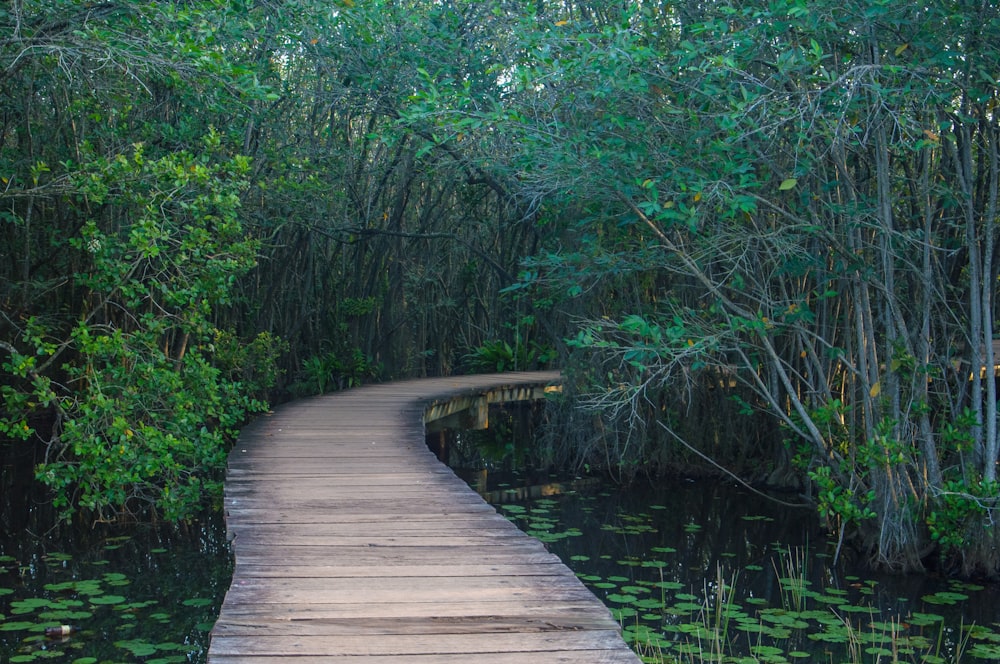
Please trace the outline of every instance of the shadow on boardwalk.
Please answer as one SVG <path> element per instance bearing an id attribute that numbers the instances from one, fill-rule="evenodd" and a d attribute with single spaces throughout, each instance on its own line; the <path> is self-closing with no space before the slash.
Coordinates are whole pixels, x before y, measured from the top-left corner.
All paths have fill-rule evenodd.
<path id="1" fill-rule="evenodd" d="M 235 574 L 213 633 L 208 663 L 331 662 L 526 664 L 565 663 L 634 663 L 640 661 L 620 638 L 618 626 L 602 603 L 542 544 L 519 531 L 435 458 L 424 443 L 423 412 L 430 402 L 498 387 L 541 385 L 558 380 L 558 373 L 514 373 L 418 380 L 370 386 L 287 404 L 245 429 L 231 454 L 226 487 L 227 524 L 235 555 Z"/>

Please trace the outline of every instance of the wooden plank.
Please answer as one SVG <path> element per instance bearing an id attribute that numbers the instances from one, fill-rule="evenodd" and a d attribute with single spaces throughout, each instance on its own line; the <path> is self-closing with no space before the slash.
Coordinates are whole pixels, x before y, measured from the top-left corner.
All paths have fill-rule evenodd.
<path id="1" fill-rule="evenodd" d="M 443 561 L 437 565 L 401 564 L 389 564 L 377 567 L 372 564 L 364 565 L 348 564 L 340 565 L 318 564 L 288 564 L 279 565 L 269 562 L 258 564 L 239 561 L 236 565 L 236 573 L 244 579 L 257 577 L 294 578 L 308 578 L 316 580 L 333 577 L 359 578 L 364 577 L 392 578 L 399 577 L 433 577 L 512 576 L 546 576 L 561 572 L 559 559 L 530 563 L 456 564 Z"/>
<path id="2" fill-rule="evenodd" d="M 291 577 L 262 578 L 254 577 L 243 579 L 232 588 L 242 594 L 267 590 L 270 601 L 279 601 L 279 597 L 308 602 L 345 602 L 359 599 L 362 595 L 366 597 L 388 596 L 388 601 L 427 601 L 438 596 L 452 596 L 470 591 L 478 601 L 492 595 L 503 597 L 515 593 L 524 596 L 537 590 L 555 596 L 559 593 L 570 595 L 580 591 L 589 592 L 576 577 L 562 574 L 550 574 L 542 576 L 451 576 L 446 583 L 439 578 L 429 578 L 417 576 L 369 577 L 359 584 L 356 577 L 327 577 L 323 579 Z M 406 593 L 394 598 L 391 593 Z"/>
<path id="3" fill-rule="evenodd" d="M 319 619 L 314 620 L 256 621 L 250 619 L 230 622 L 216 631 L 218 635 L 233 636 L 241 635 L 256 636 L 310 636 L 319 635 L 332 636 L 387 635 L 530 633 L 586 629 L 607 630 L 609 626 L 605 620 L 596 617 L 582 616 L 541 615 L 537 616 L 514 616 L 475 615 L 451 617 L 443 616 L 381 618 L 368 616 Z"/>
<path id="4" fill-rule="evenodd" d="M 637 660 L 634 654 L 616 649 L 612 650 L 550 652 L 488 653 L 476 653 L 474 663 L 466 653 L 457 654 L 405 655 L 342 655 L 296 656 L 293 664 L 561 664 L 634 664 Z M 242 654 L 233 656 L 225 655 L 213 655 L 212 664 L 289 664 L 288 655 L 250 655 Z"/>
<path id="5" fill-rule="evenodd" d="M 271 509 L 232 507 L 227 511 L 229 522 L 239 518 L 241 525 L 260 524 L 297 524 L 303 526 L 314 524 L 366 524 L 371 526 L 392 525 L 400 526 L 399 515 L 370 509 L 348 512 L 328 512 L 306 511 L 297 508 L 287 509 L 275 508 Z M 413 512 L 408 515 L 405 521 L 414 523 L 418 527 L 429 521 L 445 525 L 452 521 L 461 524 L 478 517 L 492 518 L 493 510 L 475 502 L 459 509 L 453 506 L 437 510 L 425 509 L 415 504 Z"/>
<path id="6" fill-rule="evenodd" d="M 236 565 L 243 563 L 260 565 L 265 564 L 292 566 L 297 565 L 360 565 L 378 567 L 388 567 L 402 565 L 431 565 L 436 566 L 470 564 L 459 561 L 473 560 L 473 564 L 491 565 L 506 564 L 529 564 L 537 560 L 540 564 L 552 562 L 553 555 L 532 543 L 515 547 L 506 542 L 504 547 L 495 547 L 489 551 L 478 553 L 473 557 L 466 558 L 469 549 L 452 547 L 412 547 L 402 546 L 383 548 L 362 546 L 352 547 L 295 547 L 275 545 L 266 553 L 251 549 L 240 552 Z"/>
<path id="7" fill-rule="evenodd" d="M 213 632 L 208 658 L 210 664 L 293 662 L 344 662 L 440 664 L 475 661 L 479 664 L 534 664 L 552 662 L 634 664 L 640 660 L 623 642 L 611 614 L 555 556 L 504 518 L 436 459 L 423 442 L 423 406 L 436 401 L 446 413 L 448 396 L 464 395 L 468 404 L 542 393 L 532 388 L 556 379 L 558 375 L 530 373 L 420 380 L 373 386 L 290 404 L 246 427 L 230 455 L 225 500 L 228 528 L 236 562 L 233 580 Z"/>
<path id="8" fill-rule="evenodd" d="M 614 623 L 607 611 L 598 614 L 604 606 L 595 605 L 593 595 L 579 599 L 562 599 L 552 598 L 548 601 L 540 602 L 532 599 L 516 598 L 486 603 L 470 599 L 444 604 L 425 602 L 390 603 L 350 602 L 333 604 L 277 603 L 229 603 L 224 606 L 216 626 L 231 624 L 292 621 L 331 620 L 350 618 L 378 620 L 435 619 L 487 616 L 495 618 L 510 617 L 543 617 L 547 619 L 560 615 L 578 617 L 599 615 L 608 620 L 609 629 Z"/>
<path id="9" fill-rule="evenodd" d="M 313 656 L 333 653 L 341 655 L 398 655 L 457 654 L 476 655 L 481 653 L 500 652 L 508 653 L 523 652 L 580 651 L 607 649 L 621 641 L 618 631 L 582 629 L 541 632 L 490 633 L 487 638 L 478 634 L 447 634 L 411 635 L 383 634 L 375 638 L 369 634 L 341 636 L 337 635 L 269 636 L 237 635 L 212 635 L 212 652 L 224 655 L 235 655 L 248 651 L 260 655 Z"/>
<path id="10" fill-rule="evenodd" d="M 310 543 L 325 543 L 332 538 L 365 538 L 369 542 L 376 542 L 378 538 L 393 537 L 477 537 L 481 538 L 520 537 L 520 531 L 516 528 L 488 519 L 471 519 L 466 515 L 458 515 L 455 524 L 426 519 L 400 524 L 380 522 L 374 523 L 356 522 L 352 523 L 326 522 L 308 524 L 294 523 L 255 523 L 253 529 L 239 535 L 244 542 L 263 537 L 286 544 L 297 544 L 294 540 L 285 538 L 303 538 Z"/>
<path id="11" fill-rule="evenodd" d="M 238 496 L 224 501 L 230 516 L 234 508 L 262 508 L 314 510 L 363 510 L 376 505 L 385 512 L 404 514 L 406 505 L 412 505 L 416 508 L 441 510 L 447 514 L 452 507 L 456 512 L 465 511 L 471 508 L 480 511 L 489 511 L 493 509 L 479 498 L 475 493 L 450 495 L 443 493 L 425 495 L 418 502 L 411 497 L 401 497 L 397 495 L 379 497 L 364 497 L 353 494 L 321 497 L 314 494 L 307 497 L 275 495 L 242 497 Z"/>

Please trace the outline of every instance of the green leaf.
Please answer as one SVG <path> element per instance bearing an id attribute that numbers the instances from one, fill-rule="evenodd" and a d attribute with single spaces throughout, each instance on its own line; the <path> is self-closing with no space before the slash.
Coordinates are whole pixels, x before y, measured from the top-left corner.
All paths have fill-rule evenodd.
<path id="1" fill-rule="evenodd" d="M 106 595 L 102 596 L 92 597 L 89 600 L 91 604 L 100 605 L 111 605 L 124 603 L 127 599 L 125 597 L 118 595 Z"/>

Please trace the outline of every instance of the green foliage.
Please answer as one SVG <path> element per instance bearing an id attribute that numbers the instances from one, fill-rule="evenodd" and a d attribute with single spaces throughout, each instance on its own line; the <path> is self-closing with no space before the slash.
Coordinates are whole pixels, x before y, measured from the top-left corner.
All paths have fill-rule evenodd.
<path id="1" fill-rule="evenodd" d="M 357 387 L 378 376 L 381 368 L 357 347 L 339 352 L 331 351 L 308 357 L 302 363 L 300 379 L 291 385 L 292 392 L 298 396 L 324 394 L 330 391 Z"/>
<path id="2" fill-rule="evenodd" d="M 769 414 L 821 490 L 823 512 L 850 522 L 867 521 L 870 508 L 895 532 L 864 531 L 885 560 L 921 550 L 923 516 L 947 481 L 992 486 L 1000 453 L 995 386 L 974 366 L 993 339 L 998 174 L 995 71 L 1000 18 L 994 5 L 802 2 L 577 4 L 449 2 L 292 3 L 278 13 L 270 3 L 96 3 L 16 3 L 0 14 L 11 38 L 0 41 L 0 248 L 0 335 L 5 369 L 0 433 L 16 440 L 41 437 L 49 443 L 46 476 L 68 505 L 75 490 L 101 513 L 101 495 L 184 511 L 161 494 L 168 484 L 208 479 L 222 437 L 275 381 L 293 381 L 292 393 L 319 393 L 379 376 L 531 368 L 562 354 L 586 405 L 599 410 L 623 466 L 637 469 L 666 446 L 639 440 L 656 422 L 672 429 L 734 405 L 744 414 Z M 151 458 L 155 489 L 111 489 L 111 474 L 126 476 Z M 735 441 L 765 465 L 793 456 L 777 438 L 769 444 Z M 149 440 L 149 452 L 113 454 L 126 431 Z M 175 416 L 199 447 L 187 450 L 178 429 L 152 434 Z M 947 513 L 936 508 L 936 541 L 949 543 Z M 182 396 L 201 381 L 207 398 L 191 407 Z M 543 310 L 545 326 L 507 325 Z M 69 469 L 85 463 L 98 482 Z"/>
<path id="3" fill-rule="evenodd" d="M 149 508 L 166 520 L 187 519 L 207 502 L 221 496 L 221 477 L 230 440 L 248 414 L 267 407 L 242 393 L 240 385 L 220 379 L 219 373 L 198 350 L 190 350 L 179 364 L 155 351 L 135 347 L 135 340 L 120 336 L 94 339 L 81 352 L 85 363 L 69 373 L 74 378 L 86 378 L 86 388 L 61 402 L 63 417 L 57 443 L 64 449 L 51 460 L 37 466 L 37 477 L 53 491 L 53 504 L 67 519 L 78 507 L 103 520 L 127 513 L 140 514 Z"/>
<path id="4" fill-rule="evenodd" d="M 216 329 L 215 339 L 211 346 L 215 366 L 221 370 L 226 379 L 239 385 L 244 393 L 252 395 L 266 395 L 284 373 L 278 361 L 291 349 L 287 342 L 269 332 L 261 332 L 252 340 L 247 343 L 240 340 L 231 332 Z"/>
<path id="5" fill-rule="evenodd" d="M 37 473 L 63 518 L 82 511 L 95 520 L 140 515 L 179 520 L 218 497 L 226 449 L 245 417 L 266 407 L 262 400 L 277 376 L 283 341 L 226 319 L 238 281 L 254 268 L 260 244 L 247 235 L 243 203 L 252 175 L 250 159 L 232 150 L 245 141 L 234 115 L 274 96 L 243 62 L 248 15 L 241 3 L 192 2 L 183 4 L 131 2 L 84 4 L 71 0 L 16 3 L 0 15 L 10 37 L 0 43 L 0 114 L 5 118 L 0 146 L 0 244 L 11 251 L 0 264 L 0 339 L 5 369 L 0 378 L 0 434 L 46 446 Z"/>
<path id="6" fill-rule="evenodd" d="M 834 478 L 829 466 L 822 466 L 809 473 L 810 478 L 817 486 L 817 506 L 820 514 L 831 528 L 839 533 L 863 521 L 874 519 L 877 515 L 870 507 L 875 497 L 873 491 L 860 496 L 854 489 L 843 486 L 842 482 Z"/>
<path id="7" fill-rule="evenodd" d="M 981 482 L 971 485 L 966 482 L 953 480 L 945 483 L 941 488 L 926 519 L 931 539 L 939 545 L 942 559 L 963 555 L 970 542 L 980 539 L 982 535 L 981 530 L 985 527 L 991 530 L 993 526 L 989 515 L 1000 495 L 1000 486 L 995 483 Z"/>
<path id="8" fill-rule="evenodd" d="M 966 408 L 950 421 L 942 422 L 940 436 L 942 444 L 945 449 L 951 449 L 961 453 L 971 451 L 975 445 L 975 430 L 978 426 L 978 418 L 973 410 Z"/>
<path id="9" fill-rule="evenodd" d="M 513 346 L 505 340 L 498 340 L 488 341 L 475 348 L 464 356 L 464 361 L 467 367 L 473 372 L 488 372 L 521 371 L 543 368 L 554 359 L 555 353 L 553 349 L 542 345 L 534 341 L 524 342 L 518 335 Z"/>
<path id="10" fill-rule="evenodd" d="M 211 322 L 211 314 L 228 300 L 235 280 L 255 264 L 256 244 L 245 236 L 237 215 L 247 167 L 246 159 L 219 159 L 220 137 L 210 132 L 199 155 L 179 152 L 153 159 L 140 146 L 109 161 L 93 154 L 72 176 L 77 197 L 118 212 L 113 223 L 99 217 L 86 222 L 75 237 L 52 239 L 73 254 L 81 267 L 72 278 L 86 306 L 68 331 L 40 317 L 29 318 L 19 340 L 28 351 L 13 351 L 3 368 L 16 380 L 4 385 L 3 429 L 25 439 L 31 433 L 49 438 L 46 460 L 37 467 L 37 478 L 51 489 L 54 505 L 66 519 L 81 508 L 100 520 L 147 510 L 169 520 L 186 519 L 210 499 L 218 498 L 227 445 L 249 413 L 267 408 L 252 395 L 274 379 L 275 340 L 263 336 L 244 350 Z M 234 378 L 247 369 L 247 361 L 266 359 L 246 386 Z M 214 363 L 215 343 L 226 346 L 225 372 Z M 56 418 L 53 424 L 27 425 L 47 411 Z"/>
<path id="11" fill-rule="evenodd" d="M 620 430 L 672 410 L 662 406 L 705 376 L 734 376 L 732 383 L 752 389 L 754 409 L 768 412 L 797 442 L 800 467 L 812 469 L 824 515 L 858 525 L 877 512 L 883 528 L 858 528 L 865 545 L 891 564 L 918 567 L 923 511 L 941 485 L 943 468 L 959 466 L 992 480 L 998 453 L 995 397 L 974 370 L 955 371 L 955 345 L 975 346 L 992 341 L 992 296 L 983 289 L 998 247 L 994 225 L 997 191 L 996 81 L 977 64 L 996 60 L 1000 20 L 995 7 L 809 4 L 782 2 L 671 6 L 655 13 L 639 3 L 625 5 L 620 16 L 571 12 L 544 31 L 525 23 L 502 96 L 495 105 L 477 106 L 457 88 L 427 81 L 410 111 L 435 125 L 436 136 L 477 131 L 471 118 L 492 120 L 496 132 L 517 137 L 509 154 L 492 154 L 498 172 L 515 171 L 525 198 L 542 201 L 546 229 L 558 228 L 552 242 L 523 265 L 522 279 L 509 289 L 573 312 L 577 321 L 568 338 L 586 402 Z M 948 418 L 969 408 L 975 427 Z M 714 398 L 729 400 L 732 390 L 719 390 Z M 939 256 L 940 246 L 962 253 Z"/>

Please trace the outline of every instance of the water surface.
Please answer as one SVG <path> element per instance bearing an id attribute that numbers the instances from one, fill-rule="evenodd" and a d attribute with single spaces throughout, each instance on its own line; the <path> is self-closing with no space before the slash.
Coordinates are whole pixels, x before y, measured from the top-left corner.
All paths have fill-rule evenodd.
<path id="1" fill-rule="evenodd" d="M 525 531 L 544 542 L 570 566 L 623 624 L 625 637 L 653 662 L 662 657 L 688 659 L 736 656 L 763 662 L 812 661 L 837 662 L 901 661 L 940 662 L 1000 660 L 1000 603 L 995 601 L 1000 587 L 925 576 L 874 574 L 848 550 L 835 562 L 836 545 L 820 527 L 816 513 L 793 494 L 763 494 L 729 481 L 674 478 L 644 481 L 623 488 L 601 478 L 566 477 L 545 467 L 532 452 L 534 442 L 522 439 L 523 427 L 506 426 L 503 412 L 491 415 L 492 431 L 454 433 L 445 447 L 435 446 L 455 469 Z"/>

